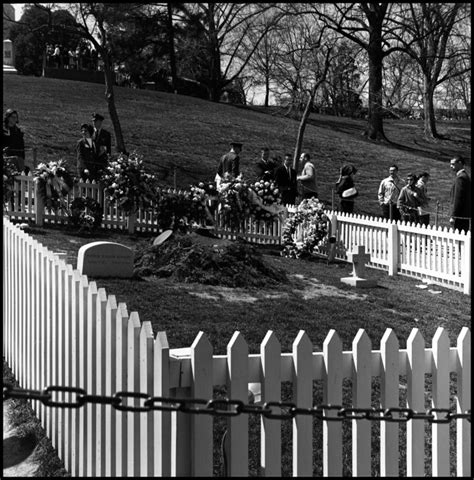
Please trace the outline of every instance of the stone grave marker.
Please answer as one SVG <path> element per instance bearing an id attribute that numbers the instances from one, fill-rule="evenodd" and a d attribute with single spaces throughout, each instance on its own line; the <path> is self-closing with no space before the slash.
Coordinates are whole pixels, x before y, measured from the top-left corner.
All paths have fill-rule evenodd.
<path id="1" fill-rule="evenodd" d="M 134 260 L 134 252 L 128 247 L 114 242 L 98 241 L 84 245 L 79 249 L 78 256 L 77 268 L 81 274 L 93 277 L 112 277 L 129 278 L 133 276 Z"/>
<path id="2" fill-rule="evenodd" d="M 366 269 L 365 264 L 370 261 L 370 254 L 365 253 L 365 246 L 359 245 L 355 252 L 349 252 L 347 255 L 349 263 L 350 261 L 353 265 L 353 271 L 351 277 L 347 277 L 341 278 L 341 282 L 356 287 L 365 288 L 378 286 L 377 285 L 376 281 L 369 279 L 364 278 L 366 275 Z"/>

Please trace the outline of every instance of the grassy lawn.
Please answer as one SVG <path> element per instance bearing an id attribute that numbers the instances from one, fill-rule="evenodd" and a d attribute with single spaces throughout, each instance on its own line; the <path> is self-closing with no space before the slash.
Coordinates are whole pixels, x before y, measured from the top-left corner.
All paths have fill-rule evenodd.
<path id="1" fill-rule="evenodd" d="M 162 184 L 173 186 L 175 167 L 177 187 L 183 187 L 200 180 L 208 180 L 214 177 L 220 156 L 228 150 L 228 142 L 234 138 L 245 142 L 240 164 L 243 171 L 248 178 L 254 177 L 253 164 L 262 146 L 267 145 L 271 148 L 271 156 L 293 151 L 298 128 L 298 121 L 283 117 L 283 109 L 256 107 L 240 107 L 224 104 L 218 104 L 195 98 L 159 92 L 116 87 L 116 101 L 127 148 L 144 155 L 145 164 L 160 177 Z M 366 215 L 379 215 L 377 192 L 380 180 L 388 175 L 388 166 L 398 163 L 402 177 L 412 171 L 419 173 L 425 169 L 431 173 L 429 188 L 435 210 L 436 200 L 440 201 L 440 224 L 447 225 L 451 180 L 448 161 L 455 154 L 462 154 L 470 160 L 470 122 L 438 122 L 439 133 L 446 135 L 446 139 L 432 144 L 422 139 L 423 122 L 411 120 L 387 120 L 384 127 L 390 144 L 371 142 L 361 135 L 367 123 L 363 120 L 312 114 L 306 129 L 303 149 L 312 154 L 317 168 L 320 198 L 330 206 L 332 189 L 343 164 L 349 162 L 358 168 L 356 183 L 360 191 L 354 212 Z M 25 132 L 26 147 L 37 147 L 39 161 L 65 159 L 71 167 L 75 168 L 75 144 L 80 137 L 79 126 L 90 119 L 91 112 L 100 111 L 108 118 L 103 85 L 54 79 L 5 75 L 4 80 L 4 108 L 13 107 L 19 111 L 21 127 Z M 104 127 L 112 130 L 111 121 L 107 118 Z"/>

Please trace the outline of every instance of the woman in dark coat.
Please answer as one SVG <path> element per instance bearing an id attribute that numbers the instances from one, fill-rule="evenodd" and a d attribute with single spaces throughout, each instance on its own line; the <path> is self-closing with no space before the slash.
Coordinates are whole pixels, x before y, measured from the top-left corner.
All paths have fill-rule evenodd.
<path id="1" fill-rule="evenodd" d="M 4 121 L 2 137 L 2 146 L 4 155 L 11 157 L 16 157 L 15 161 L 20 172 L 24 171 L 28 174 L 29 168 L 25 169 L 25 152 L 24 135 L 20 128 L 17 126 L 18 122 L 18 112 L 12 109 L 7 109 L 4 116 Z"/>
<path id="2" fill-rule="evenodd" d="M 353 213 L 354 205 L 354 200 L 358 193 L 355 189 L 353 175 L 358 171 L 355 167 L 351 165 L 346 165 L 341 168 L 340 172 L 340 176 L 336 184 L 336 192 L 340 197 L 340 208 L 342 212 L 347 213 Z"/>

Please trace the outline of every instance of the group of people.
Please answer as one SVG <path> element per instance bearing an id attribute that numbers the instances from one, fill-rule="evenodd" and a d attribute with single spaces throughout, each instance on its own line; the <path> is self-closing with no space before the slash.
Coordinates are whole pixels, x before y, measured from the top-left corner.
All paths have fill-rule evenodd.
<path id="1" fill-rule="evenodd" d="M 77 176 L 84 180 L 97 181 L 108 164 L 108 158 L 111 153 L 111 134 L 106 129 L 102 128 L 104 117 L 98 113 L 93 113 L 91 117 L 92 124 L 85 123 L 80 126 L 82 137 L 76 144 Z"/>
<path id="2" fill-rule="evenodd" d="M 428 172 L 423 172 L 418 176 L 410 172 L 406 177 L 406 184 L 398 175 L 398 165 L 392 165 L 389 169 L 389 176 L 381 181 L 378 192 L 378 198 L 382 211 L 382 216 L 387 219 L 400 220 L 428 225 L 430 221 L 430 199 L 427 193 L 427 185 L 430 176 Z M 450 167 L 455 176 L 450 193 L 451 212 L 449 221 L 453 229 L 470 231 L 471 207 L 471 180 L 465 169 L 465 160 L 459 155 L 450 160 Z"/>
<path id="3" fill-rule="evenodd" d="M 64 48 L 58 44 L 54 45 L 48 45 L 46 52 L 47 65 L 50 67 L 83 70 L 101 70 L 101 61 L 100 56 L 95 48 L 92 48 L 88 45 L 82 45 L 77 47 L 77 49 L 69 48 L 71 49 Z"/>
<path id="4" fill-rule="evenodd" d="M 301 174 L 297 175 L 296 171 L 293 167 L 292 155 L 288 153 L 284 155 L 283 161 L 274 160 L 270 159 L 270 149 L 262 146 L 260 158 L 255 163 L 255 169 L 257 180 L 273 180 L 276 184 L 281 192 L 283 204 L 295 204 L 298 193 L 304 199 L 313 197 L 317 197 L 316 170 L 308 153 L 302 153 L 300 160 L 303 164 L 303 168 Z M 221 157 L 217 170 L 216 179 L 218 182 L 227 175 L 236 178 L 240 173 L 240 154 L 242 150 L 242 143 L 238 142 L 230 142 L 231 150 Z M 298 181 L 300 188 L 298 191 Z"/>
<path id="5" fill-rule="evenodd" d="M 426 225 L 430 224 L 430 200 L 427 186 L 430 176 L 426 171 L 419 174 L 409 173 L 406 177 L 406 182 L 399 177 L 397 164 L 389 167 L 389 175 L 380 182 L 378 193 L 378 200 L 383 218 L 397 221 L 401 220 Z M 286 153 L 280 165 L 278 159 L 271 160 L 269 147 L 262 147 L 260 157 L 255 163 L 257 180 L 274 180 L 282 195 L 282 204 L 295 204 L 298 196 L 302 199 L 317 197 L 316 169 L 308 153 L 303 153 L 300 158 L 301 170 L 299 175 L 292 166 L 292 155 Z M 455 156 L 450 162 L 450 168 L 456 175 L 450 192 L 451 206 L 450 224 L 455 229 L 466 231 L 470 229 L 471 207 L 470 179 L 464 168 L 464 159 L 460 156 Z M 334 191 L 340 198 L 340 210 L 345 213 L 353 213 L 355 200 L 359 192 L 355 186 L 354 177 L 358 169 L 352 165 L 344 165 L 336 182 Z M 226 175 L 237 177 L 240 173 L 240 154 L 242 150 L 242 142 L 231 142 L 231 150 L 222 156 L 218 165 L 216 178 L 218 182 Z"/>

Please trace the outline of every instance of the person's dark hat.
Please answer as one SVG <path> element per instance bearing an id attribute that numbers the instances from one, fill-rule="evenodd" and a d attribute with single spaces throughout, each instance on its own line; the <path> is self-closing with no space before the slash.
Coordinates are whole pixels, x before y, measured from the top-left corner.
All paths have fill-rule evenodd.
<path id="1" fill-rule="evenodd" d="M 93 113 L 91 118 L 93 119 L 91 120 L 96 120 L 103 121 L 104 119 L 104 117 L 98 113 Z"/>
<path id="2" fill-rule="evenodd" d="M 233 141 L 229 143 L 231 144 L 229 145 L 234 146 L 238 146 L 242 147 L 244 145 L 240 142 Z"/>

